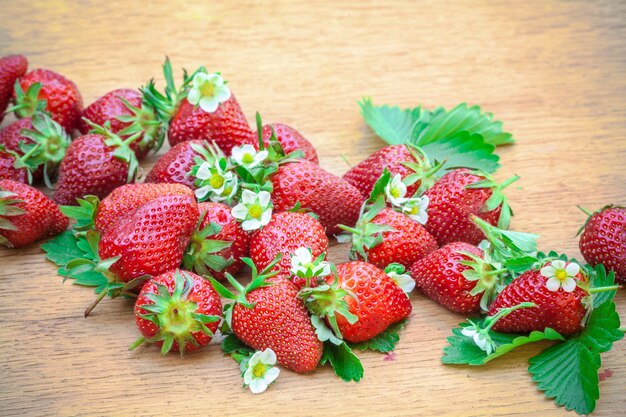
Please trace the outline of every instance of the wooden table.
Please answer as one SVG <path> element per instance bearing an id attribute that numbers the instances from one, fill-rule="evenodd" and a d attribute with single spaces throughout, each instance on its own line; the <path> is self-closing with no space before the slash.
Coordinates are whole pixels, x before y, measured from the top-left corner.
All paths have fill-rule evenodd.
<path id="1" fill-rule="evenodd" d="M 317 146 L 322 166 L 339 175 L 348 169 L 342 155 L 354 164 L 383 145 L 361 120 L 356 101 L 365 94 L 379 103 L 451 107 L 465 100 L 494 113 L 517 138 L 517 145 L 500 150 L 503 164 L 498 179 L 517 172 L 523 179 L 507 191 L 515 211 L 514 229 L 541 233 L 540 249 L 556 249 L 578 257 L 576 231 L 585 217 L 574 205 L 579 204 L 594 209 L 611 202 L 626 203 L 626 24 L 626 5 L 622 2 L 459 2 L 414 2 L 334 1 L 325 3 L 259 1 L 230 3 L 173 1 L 152 5 L 143 2 L 38 0 L 27 2 L 0 1 L 0 54 L 24 53 L 34 67 L 48 67 L 66 75 L 78 84 L 87 104 L 114 87 L 138 87 L 152 77 L 161 80 L 160 65 L 167 54 L 176 66 L 192 69 L 201 64 L 224 73 L 251 122 L 258 109 L 267 121 L 284 122 L 297 128 Z M 449 415 L 568 415 L 536 389 L 527 372 L 527 359 L 546 345 L 527 346 L 482 368 L 446 367 L 438 361 L 447 336 L 462 317 L 450 314 L 422 296 L 413 296 L 414 313 L 391 362 L 375 352 L 362 354 L 366 378 L 358 384 L 340 382 L 327 367 L 305 376 L 285 371 L 266 394 L 256 396 L 243 389 L 236 364 L 215 346 L 181 360 L 176 354 L 161 358 L 155 347 L 125 350 L 137 336 L 129 301 L 105 301 L 87 321 L 81 314 L 94 295 L 90 289 L 63 284 L 37 245 L 21 250 L 0 250 L 0 415 L 297 415 L 301 416 L 352 415 L 432 416 Z M 596 416 L 613 416 L 626 414 L 626 343 L 622 342 L 603 358 L 603 371 L 613 376 L 603 380 Z M 330 258 L 337 263 L 347 259 L 347 246 L 333 246 Z M 622 317 L 626 319 L 626 295 L 616 296 Z"/>

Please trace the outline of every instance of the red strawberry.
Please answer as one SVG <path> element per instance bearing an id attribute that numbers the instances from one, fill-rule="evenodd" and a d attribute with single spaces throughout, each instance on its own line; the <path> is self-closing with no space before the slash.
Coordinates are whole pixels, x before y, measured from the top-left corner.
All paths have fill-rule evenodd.
<path id="1" fill-rule="evenodd" d="M 310 210 L 317 215 L 327 234 L 335 234 L 340 232 L 339 224 L 353 226 L 359 218 L 359 211 L 364 199 L 358 190 L 344 180 L 326 171 L 310 161 L 302 160 L 281 165 L 275 174 L 270 177 L 273 186 L 272 201 L 276 212 L 285 211 L 292 208 L 299 202 L 302 208 Z"/>
<path id="2" fill-rule="evenodd" d="M 338 312 L 336 316 L 338 327 L 345 340 L 355 343 L 366 341 L 376 336 L 393 324 L 406 318 L 411 314 L 412 306 L 408 297 L 400 287 L 382 270 L 368 263 L 357 261 L 337 265 L 337 271 L 340 287 L 356 295 L 357 299 L 349 296 L 344 299 L 348 305 L 349 312 L 357 316 L 358 320 L 352 324 Z M 333 277 L 328 276 L 327 283 L 332 282 Z"/>
<path id="3" fill-rule="evenodd" d="M 15 153 L 11 153 L 4 151 L 0 150 L 0 180 L 5 179 L 15 181 L 26 184 L 28 183 L 28 173 L 26 168 L 16 168 L 17 163 L 16 161 L 20 158 Z"/>
<path id="4" fill-rule="evenodd" d="M 543 331 L 546 327 L 550 327 L 563 335 L 568 335 L 576 333 L 582 329 L 582 323 L 587 311 L 587 300 L 588 292 L 578 285 L 574 286 L 571 292 L 566 291 L 568 277 L 573 277 L 572 280 L 584 286 L 588 284 L 588 278 L 580 272 L 580 268 L 572 264 L 561 261 L 553 261 L 546 266 L 556 270 L 554 279 L 544 276 L 543 270 L 530 270 L 522 274 L 502 290 L 490 307 L 488 315 L 493 316 L 502 308 L 512 307 L 523 302 L 533 302 L 537 307 L 531 308 L 519 309 L 500 319 L 494 324 L 493 331 L 528 333 L 534 331 Z M 553 291 L 547 287 L 551 279 L 556 280 L 558 289 Z M 566 272 L 567 267 L 574 269 L 570 273 Z"/>
<path id="5" fill-rule="evenodd" d="M 483 251 L 477 247 L 463 242 L 456 242 L 448 244 L 426 256 L 412 265 L 409 272 L 411 276 L 416 282 L 416 287 L 426 295 L 452 312 L 467 314 L 480 312 L 481 306 L 486 310 L 491 299 L 495 294 L 498 273 L 503 271 L 494 268 L 491 264 L 483 259 Z"/>
<path id="6" fill-rule="evenodd" d="M 19 83 L 15 87 L 15 105 L 9 109 L 16 112 L 17 116 L 21 118 L 33 115 L 38 110 L 44 110 L 70 134 L 77 126 L 83 107 L 82 98 L 78 89 L 74 83 L 60 74 L 44 69 L 37 69 L 29 72 L 19 79 Z"/>
<path id="7" fill-rule="evenodd" d="M 592 213 L 587 212 L 588 218 L 585 224 L 579 232 L 580 236 L 579 247 L 584 259 L 591 265 L 603 264 L 609 270 L 613 270 L 615 274 L 615 279 L 617 282 L 626 283 L 626 208 L 618 206 L 607 206 L 596 212 Z"/>
<path id="8" fill-rule="evenodd" d="M 418 148 L 411 145 L 394 145 L 385 147 L 375 152 L 345 173 L 343 178 L 358 189 L 365 198 L 369 197 L 374 185 L 386 168 L 390 171 L 392 178 L 397 174 L 401 175 L 402 179 L 412 184 L 407 187 L 407 196 L 413 196 L 422 185 L 426 190 L 435 182 L 432 176 L 442 165 L 432 166 L 425 154 Z"/>
<path id="9" fill-rule="evenodd" d="M 82 136 L 72 142 L 60 166 L 58 181 L 54 195 L 54 199 L 60 204 L 69 205 L 76 205 L 76 198 L 81 198 L 86 195 L 93 195 L 101 199 L 105 197 L 116 188 L 129 182 L 133 182 L 136 175 L 138 164 L 134 153 L 129 146 L 133 138 L 123 140 L 106 129 L 99 128 L 97 134 L 90 134 Z"/>
<path id="10" fill-rule="evenodd" d="M 194 158 L 198 155 L 192 147 L 193 144 L 202 145 L 203 141 L 196 140 L 192 141 L 186 141 L 174 146 L 170 150 L 160 157 L 146 177 L 145 182 L 158 183 L 179 183 L 195 189 L 194 182 L 195 178 L 190 175 L 192 168 L 195 164 Z"/>
<path id="11" fill-rule="evenodd" d="M 142 95 L 139 91 L 131 89 L 118 89 L 110 92 L 101 97 L 83 110 L 83 117 L 98 125 L 103 125 L 109 121 L 111 131 L 124 139 L 138 132 L 142 132 L 141 137 L 130 146 L 135 152 L 138 159 L 144 158 L 151 149 L 158 151 L 164 138 L 164 131 L 161 123 L 157 118 L 154 109 L 142 99 Z M 78 126 L 81 133 L 86 134 L 92 130 L 91 126 L 81 119 Z"/>
<path id="12" fill-rule="evenodd" d="M 321 224 L 315 219 L 307 214 L 291 212 L 281 212 L 273 215 L 269 223 L 253 234 L 250 243 L 250 256 L 257 267 L 263 269 L 270 265 L 278 254 L 282 254 L 281 260 L 275 265 L 273 271 L 277 272 L 279 277 L 287 278 L 291 277 L 291 257 L 298 248 L 310 248 L 313 260 L 328 252 L 328 239 Z M 293 281 L 298 289 L 305 285 L 305 280 L 298 277 L 293 277 Z"/>
<path id="13" fill-rule="evenodd" d="M 287 125 L 278 123 L 266 125 L 262 129 L 264 145 L 268 147 L 272 133 L 273 128 L 276 138 L 281 145 L 285 154 L 288 154 L 297 150 L 301 150 L 304 154 L 304 159 L 308 160 L 318 165 L 319 162 L 316 150 L 310 142 L 296 130 Z"/>
<path id="14" fill-rule="evenodd" d="M 428 210 L 428 220 L 425 227 L 436 238 L 439 245 L 461 241 L 476 245 L 484 238 L 484 234 L 476 224 L 470 219 L 474 215 L 490 224 L 506 229 L 509 223 L 511 211 L 506 198 L 502 193 L 502 189 L 519 178 L 515 176 L 499 185 L 498 185 L 485 174 L 470 171 L 466 169 L 458 169 L 447 173 L 441 178 L 429 189 L 423 194 L 429 199 Z"/>
<path id="15" fill-rule="evenodd" d="M 13 158 L 15 171 L 23 171 L 29 176 L 26 170 L 30 171 L 30 182 L 37 182 L 44 178 L 48 187 L 52 188 L 50 178 L 63 158 L 70 143 L 71 139 L 62 127 L 48 116 L 43 113 L 37 113 L 31 117 L 20 119 L 10 124 L 0 132 L 0 147 L 4 147 Z"/>
<path id="16" fill-rule="evenodd" d="M 192 190 L 185 186 L 180 184 L 127 184 L 115 189 L 94 208 L 96 211 L 95 222 L 95 229 L 101 232 L 105 232 L 127 213 L 136 209 L 142 205 L 155 199 L 162 196 L 175 195 L 179 195 L 188 196 L 194 198 Z"/>
<path id="17" fill-rule="evenodd" d="M 222 307 L 220 298 L 208 281 L 193 273 L 176 269 L 159 275 L 145 283 L 135 303 L 135 313 L 136 323 L 142 335 L 129 349 L 133 349 L 145 342 L 154 343 L 162 348 L 160 353 L 165 354 L 171 351 L 183 353 L 199 350 L 209 344 L 219 324 L 221 317 Z"/>
<path id="18" fill-rule="evenodd" d="M 200 219 L 198 226 L 191 237 L 190 243 L 182 263 L 186 269 L 192 269 L 202 275 L 210 275 L 221 280 L 225 278 L 225 273 L 236 274 L 243 266 L 241 258 L 248 255 L 250 237 L 248 233 L 242 229 L 239 223 L 231 214 L 230 207 L 223 203 L 199 203 Z"/>
<path id="19" fill-rule="evenodd" d="M 0 122 L 3 120 L 5 111 L 9 103 L 14 91 L 14 85 L 17 79 L 25 74 L 27 70 L 28 62 L 24 56 L 20 55 L 12 55 L 0 58 Z"/>
<path id="20" fill-rule="evenodd" d="M 227 320 L 234 333 L 242 342 L 256 350 L 272 349 L 275 353 L 279 364 L 296 372 L 306 372 L 314 370 L 322 356 L 323 346 L 316 334 L 307 311 L 302 300 L 297 297 L 298 291 L 293 283 L 283 278 L 271 278 L 269 271 L 274 265 L 271 265 L 259 275 L 251 260 L 247 258 L 243 260 L 253 268 L 252 283 L 245 289 L 228 274 L 227 278 L 241 292 L 237 297 L 216 281 L 210 279 L 218 293 L 224 297 L 236 300 L 232 307 L 232 315 L 226 314 Z"/>
<path id="21" fill-rule="evenodd" d="M 352 233 L 352 248 L 350 254 L 351 259 L 359 259 L 364 260 L 382 269 L 392 263 L 398 263 L 407 268 L 420 259 L 437 249 L 437 243 L 433 236 L 420 224 L 406 215 L 384 206 L 384 201 L 380 200 L 379 204 L 374 205 L 362 215 L 354 228 L 348 227 L 341 227 L 345 230 Z"/>
<path id="22" fill-rule="evenodd" d="M 191 140 L 213 140 L 225 154 L 229 155 L 232 147 L 247 144 L 254 144 L 255 137 L 235 97 L 230 92 L 223 79 L 219 73 L 209 74 L 203 66 L 190 77 L 185 76 L 182 88 L 178 91 L 173 83 L 172 68 L 168 59 L 163 66 L 167 83 L 164 95 L 157 91 L 152 80 L 143 91 L 147 101 L 155 107 L 164 122 L 169 123 L 168 134 L 169 143 L 173 146 L 181 142 Z"/>
<path id="23" fill-rule="evenodd" d="M 21 247 L 31 243 L 60 233 L 68 227 L 69 219 L 60 212 L 57 205 L 42 193 L 31 186 L 14 181 L 4 179 L 0 181 L 0 243 L 10 247 Z"/>

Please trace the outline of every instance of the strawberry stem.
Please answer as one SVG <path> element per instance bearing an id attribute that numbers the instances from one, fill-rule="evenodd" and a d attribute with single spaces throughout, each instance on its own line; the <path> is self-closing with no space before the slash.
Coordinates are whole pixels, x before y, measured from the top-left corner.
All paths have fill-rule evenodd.
<path id="1" fill-rule="evenodd" d="M 584 213 L 588 216 L 591 216 L 593 213 L 587 209 L 579 205 L 576 206 Z"/>
<path id="2" fill-rule="evenodd" d="M 128 349 L 129 351 L 133 350 L 145 342 L 146 342 L 146 338 L 142 336 L 141 336 L 130 345 Z"/>
<path id="3" fill-rule="evenodd" d="M 600 287 L 590 288 L 588 292 L 591 294 L 605 292 L 618 290 L 621 287 L 618 285 L 614 285 L 612 286 Z"/>
<path id="4" fill-rule="evenodd" d="M 84 313 L 84 317 L 87 318 L 88 316 L 93 310 L 102 300 L 108 293 L 108 289 L 106 288 L 102 290 L 98 296 L 90 306 L 86 309 Z"/>
<path id="5" fill-rule="evenodd" d="M 505 188 L 516 181 L 520 179 L 520 176 L 516 175 L 513 175 L 513 176 L 502 182 L 499 187 L 500 189 L 504 189 Z"/>

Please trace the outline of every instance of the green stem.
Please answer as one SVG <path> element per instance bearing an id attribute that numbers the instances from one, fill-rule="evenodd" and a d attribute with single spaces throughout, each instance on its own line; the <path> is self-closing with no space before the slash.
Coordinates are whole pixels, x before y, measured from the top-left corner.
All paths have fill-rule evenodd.
<path id="1" fill-rule="evenodd" d="M 486 276 L 488 276 L 497 275 L 508 271 L 508 269 L 504 268 L 500 269 L 486 272 L 482 272 L 481 275 Z"/>
<path id="2" fill-rule="evenodd" d="M 145 337 L 142 336 L 136 340 L 130 345 L 128 349 L 129 351 L 133 350 L 142 344 L 146 341 Z"/>
<path id="3" fill-rule="evenodd" d="M 108 287 L 104 289 L 103 289 L 93 303 L 86 309 L 84 313 L 84 317 L 87 318 L 88 316 L 99 303 L 108 293 Z"/>
<path id="4" fill-rule="evenodd" d="M 590 288 L 588 292 L 591 294 L 618 290 L 621 287 L 618 285 L 612 285 L 614 286 L 598 287 L 594 288 Z"/>
<path id="5" fill-rule="evenodd" d="M 517 175 L 513 175 L 513 176 L 509 178 L 500 184 L 499 188 L 502 189 L 506 188 L 508 186 L 516 181 L 520 179 L 521 178 Z"/>
<path id="6" fill-rule="evenodd" d="M 584 213 L 588 216 L 592 216 L 590 215 L 594 214 L 587 209 L 582 207 L 583 206 L 577 205 L 578 208 Z"/>
<path id="7" fill-rule="evenodd" d="M 531 302 L 523 302 L 519 304 L 512 307 L 500 309 L 495 315 L 487 318 L 486 322 L 488 322 L 485 330 L 489 331 L 496 322 L 501 318 L 506 316 L 519 309 L 536 307 L 536 304 Z"/>

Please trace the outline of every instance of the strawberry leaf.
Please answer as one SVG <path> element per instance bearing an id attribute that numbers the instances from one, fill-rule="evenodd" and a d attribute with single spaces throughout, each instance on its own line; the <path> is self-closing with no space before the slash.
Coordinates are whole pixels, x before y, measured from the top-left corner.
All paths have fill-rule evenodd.
<path id="1" fill-rule="evenodd" d="M 375 133 L 382 139 L 390 145 L 403 144 L 409 142 L 415 124 L 422 118 L 427 117 L 429 112 L 419 107 L 412 109 L 404 109 L 394 106 L 391 107 L 386 105 L 380 106 L 375 106 L 372 102 L 371 98 L 365 97 L 358 103 L 361 109 L 361 113 L 366 122 Z"/>
<path id="2" fill-rule="evenodd" d="M 445 364 L 460 364 L 477 366 L 486 364 L 488 362 L 509 352 L 514 349 L 525 344 L 543 340 L 565 340 L 559 333 L 550 328 L 546 328 L 543 332 L 535 331 L 526 336 L 521 336 L 517 334 L 510 334 L 500 333 L 493 331 L 488 332 L 491 338 L 496 345 L 495 351 L 490 354 L 483 350 L 475 343 L 471 337 L 466 336 L 461 333 L 464 327 L 468 327 L 469 323 L 461 323 L 459 328 L 452 329 L 453 335 L 447 338 L 449 345 L 443 348 L 444 355 L 441 360 Z M 476 322 L 481 326 L 484 320 Z"/>
<path id="3" fill-rule="evenodd" d="M 423 151 L 427 154 L 430 160 L 445 161 L 442 168 L 435 175 L 438 177 L 443 176 L 446 172 L 459 167 L 464 167 L 472 169 L 479 169 L 488 173 L 493 173 L 500 167 L 499 156 L 494 154 L 495 146 L 486 142 L 484 138 L 479 134 L 471 134 L 464 131 L 455 133 L 453 136 L 442 138 L 422 146 Z"/>
<path id="4" fill-rule="evenodd" d="M 56 264 L 57 266 L 64 267 L 72 260 L 85 257 L 84 255 L 89 254 L 88 259 L 94 259 L 91 251 L 87 252 L 83 249 L 86 247 L 81 244 L 82 240 L 86 242 L 83 237 L 79 238 L 75 237 L 71 230 L 67 230 L 41 245 L 41 247 L 46 253 L 46 258 Z"/>
<path id="5" fill-rule="evenodd" d="M 324 342 L 324 349 L 320 364 L 324 366 L 328 361 L 333 368 L 336 375 L 346 382 L 354 381 L 357 382 L 363 377 L 363 367 L 359 359 L 352 351 L 348 345 L 344 342 L 337 346 L 329 342 Z"/>
<path id="6" fill-rule="evenodd" d="M 591 272 L 591 288 L 608 287 L 614 285 L 614 272 L 610 271 L 607 275 L 605 268 L 602 264 L 598 264 Z M 593 294 L 593 307 L 596 308 L 608 301 L 612 301 L 617 291 L 606 291 Z"/>
<path id="7" fill-rule="evenodd" d="M 350 343 L 349 346 L 353 349 L 358 349 L 362 351 L 368 350 L 372 350 L 384 353 L 390 352 L 394 350 L 396 345 L 400 338 L 398 333 L 406 324 L 407 320 L 405 319 L 390 326 L 383 332 L 368 341 L 354 344 Z"/>
<path id="8" fill-rule="evenodd" d="M 609 351 L 614 343 L 624 337 L 624 333 L 619 329 L 620 323 L 619 315 L 615 312 L 615 304 L 610 300 L 605 302 L 593 311 L 585 328 L 580 335 L 563 343 L 552 346 L 530 360 L 529 371 L 538 388 L 543 391 L 547 397 L 554 398 L 557 404 L 580 414 L 590 414 L 594 409 L 599 396 L 599 382 L 598 371 L 601 365 L 600 353 Z"/>

